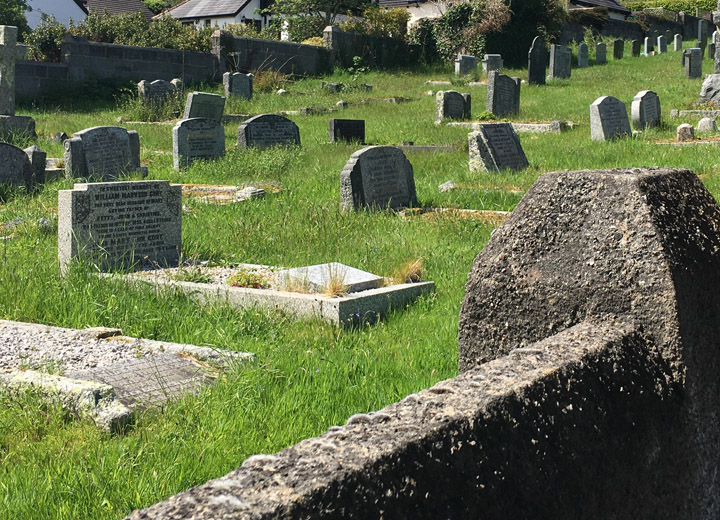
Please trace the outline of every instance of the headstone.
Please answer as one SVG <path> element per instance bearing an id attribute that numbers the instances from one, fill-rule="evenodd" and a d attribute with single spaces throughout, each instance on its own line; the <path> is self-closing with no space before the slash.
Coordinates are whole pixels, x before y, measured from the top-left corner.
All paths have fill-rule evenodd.
<path id="1" fill-rule="evenodd" d="M 33 145 L 23 151 L 27 156 L 30 162 L 32 170 L 30 189 L 45 182 L 46 178 L 47 155 L 48 154 L 35 145 Z M 0 164 L 4 164 L 6 163 L 0 159 Z"/>
<path id="2" fill-rule="evenodd" d="M 193 92 L 188 94 L 184 114 L 184 119 L 199 118 L 209 118 L 221 121 L 223 115 L 225 103 L 225 98 L 219 95 L 215 94 L 200 92 Z"/>
<path id="3" fill-rule="evenodd" d="M 493 70 L 499 71 L 503 69 L 503 62 L 502 58 L 500 54 L 485 54 L 483 59 L 481 63 L 482 65 L 482 70 L 484 75 L 488 75 Z"/>
<path id="4" fill-rule="evenodd" d="M 613 43 L 613 57 L 615 60 L 619 60 L 623 58 L 624 54 L 624 50 L 625 44 L 624 40 L 620 39 L 616 39 Z"/>
<path id="5" fill-rule="evenodd" d="M 699 19 L 697 23 L 697 39 L 702 42 L 703 41 L 707 41 L 708 34 L 707 27 L 707 21 L 704 19 Z"/>
<path id="6" fill-rule="evenodd" d="M 17 44 L 18 27 L 0 25 L 0 138 L 8 138 L 16 134 L 23 134 L 30 137 L 35 137 L 35 121 L 29 117 L 15 115 L 15 99 L 16 95 L 15 76 L 15 65 L 17 60 L 26 59 L 28 47 Z"/>
<path id="7" fill-rule="evenodd" d="M 251 99 L 253 95 L 253 74 L 245 74 L 237 72 L 234 73 L 226 72 L 223 75 L 223 84 L 226 98 L 235 97 L 241 97 L 247 99 Z"/>
<path id="8" fill-rule="evenodd" d="M 480 124 L 477 131 L 469 134 L 469 171 L 484 171 L 495 172 L 508 169 L 513 170 L 520 170 L 528 167 L 529 165 L 517 134 L 514 130 L 511 123 Z"/>
<path id="9" fill-rule="evenodd" d="M 530 49 L 528 53 L 528 84 L 533 84 L 544 85 L 546 80 L 547 54 L 544 41 L 540 36 L 536 36 L 533 41 Z"/>
<path id="10" fill-rule="evenodd" d="M 321 293 L 331 284 L 340 283 L 345 287 L 347 294 L 382 287 L 385 281 L 383 277 L 335 262 L 310 266 L 281 270 L 276 273 L 276 278 L 282 282 L 286 281 L 306 287 L 310 292 Z"/>
<path id="11" fill-rule="evenodd" d="M 447 91 L 438 91 L 436 95 L 436 114 L 435 123 L 439 124 L 445 119 L 466 119 L 470 118 L 471 112 L 471 97 L 469 93 L 461 94 L 456 91 L 451 90 Z"/>
<path id="12" fill-rule="evenodd" d="M 329 93 L 336 93 L 341 91 L 343 87 L 343 83 L 333 82 L 329 82 L 327 83 L 323 82 L 323 86 L 326 88 Z"/>
<path id="13" fill-rule="evenodd" d="M 714 60 L 716 52 L 716 44 L 714 43 L 709 43 L 707 47 L 707 59 L 709 59 Z"/>
<path id="14" fill-rule="evenodd" d="M 64 142 L 65 151 L 64 155 L 66 178 L 90 178 L 106 180 L 116 180 L 120 175 L 139 172 L 146 176 L 148 169 L 140 167 L 140 147 L 139 136 L 136 131 L 128 131 L 124 128 L 109 126 L 92 127 L 76 133 L 73 137 Z"/>
<path id="15" fill-rule="evenodd" d="M 151 82 L 144 80 L 140 81 L 137 85 L 139 97 L 147 102 L 156 103 L 161 103 L 178 92 L 178 90 L 174 84 L 164 80 L 159 79 Z"/>
<path id="16" fill-rule="evenodd" d="M 702 74 L 702 50 L 699 48 L 692 48 L 684 51 L 685 61 L 685 74 L 687 78 L 700 78 Z"/>
<path id="17" fill-rule="evenodd" d="M 648 56 L 652 54 L 654 50 L 653 44 L 653 40 L 649 37 L 645 37 L 644 42 L 644 56 Z"/>
<path id="18" fill-rule="evenodd" d="M 592 141 L 604 141 L 627 135 L 631 135 L 631 130 L 626 108 L 625 104 L 613 97 L 609 96 L 602 96 L 594 101 L 590 106 L 590 115 L 591 137 Z"/>
<path id="19" fill-rule="evenodd" d="M 343 109 L 347 109 L 349 105 L 347 101 L 343 100 L 339 100 L 336 104 L 337 107 Z"/>
<path id="20" fill-rule="evenodd" d="M 363 144 L 365 140 L 365 120 L 339 119 L 330 119 L 329 124 L 329 136 L 331 142 L 357 142 Z"/>
<path id="21" fill-rule="evenodd" d="M 698 103 L 702 105 L 712 104 L 715 105 L 720 105 L 720 74 L 708 74 L 706 77 L 701 88 Z"/>
<path id="22" fill-rule="evenodd" d="M 353 153 L 340 175 L 341 206 L 343 210 L 376 208 L 380 209 L 389 208 L 394 209 L 417 205 L 417 199 L 412 165 L 407 159 L 401 149 L 390 146 L 370 146 Z"/>
<path id="23" fill-rule="evenodd" d="M 675 52 L 677 52 L 682 51 L 682 44 L 683 40 L 681 34 L 676 34 L 674 35 L 673 44 L 673 48 Z"/>
<path id="24" fill-rule="evenodd" d="M 672 31 L 668 29 L 665 32 L 666 41 L 669 42 L 672 40 L 673 35 Z"/>
<path id="25" fill-rule="evenodd" d="M 475 56 L 463 55 L 459 55 L 455 62 L 455 75 L 466 75 L 475 73 L 477 69 L 477 60 Z"/>
<path id="26" fill-rule="evenodd" d="M 237 135 L 237 145 L 244 148 L 251 147 L 265 148 L 275 146 L 291 146 L 295 145 L 300 146 L 300 136 L 298 126 L 292 121 L 279 115 L 269 114 L 262 114 L 251 118 L 247 120 L 239 127 Z"/>
<path id="27" fill-rule="evenodd" d="M 695 136 L 694 135 L 694 129 L 692 125 L 685 123 L 677 126 L 677 134 L 676 132 L 678 142 L 682 142 L 694 140 Z"/>
<path id="28" fill-rule="evenodd" d="M 631 53 L 632 57 L 639 57 L 641 53 L 641 44 L 640 40 L 631 40 Z"/>
<path id="29" fill-rule="evenodd" d="M 549 79 L 559 79 L 570 78 L 571 74 L 571 53 L 570 49 L 564 46 L 552 44 L 550 52 Z"/>
<path id="30" fill-rule="evenodd" d="M 657 37 L 657 46 L 658 54 L 668 53 L 667 52 L 667 41 L 664 35 L 662 35 Z"/>
<path id="31" fill-rule="evenodd" d="M 515 114 L 519 113 L 521 80 L 519 77 L 511 77 L 501 74 L 496 71 L 491 71 L 488 78 L 488 84 L 486 110 L 498 117 L 502 117 L 508 114 Z"/>
<path id="32" fill-rule="evenodd" d="M 197 159 L 209 160 L 221 157 L 225 154 L 225 135 L 223 126 L 216 119 L 201 118 L 181 119 L 173 129 L 173 163 L 176 170 L 188 167 Z"/>
<path id="33" fill-rule="evenodd" d="M 637 130 L 643 130 L 647 127 L 659 126 L 661 119 L 661 108 L 658 95 L 652 91 L 646 90 L 639 92 L 633 99 L 631 106 L 631 112 L 632 126 Z"/>
<path id="34" fill-rule="evenodd" d="M 0 142 L 0 164 L 2 164 L 2 168 L 0 168 L 0 185 L 10 186 L 16 188 L 24 188 L 29 190 L 37 183 L 43 182 L 44 178 L 44 169 L 45 153 L 34 147 L 30 148 L 25 151 L 10 144 Z M 38 152 L 43 154 L 42 160 L 43 164 L 39 179 L 38 172 L 30 159 L 38 161 L 41 159 L 36 155 Z"/>
<path id="35" fill-rule="evenodd" d="M 595 63 L 596 65 L 607 64 L 607 53 L 606 44 L 602 42 L 596 44 L 595 52 L 596 54 Z"/>
<path id="36" fill-rule="evenodd" d="M 170 81 L 170 82 L 175 88 L 177 92 L 182 92 L 184 89 L 184 82 L 179 78 L 175 78 Z"/>
<path id="37" fill-rule="evenodd" d="M 73 190 L 60 190 L 58 194 L 58 254 L 61 270 L 65 271 L 71 261 L 77 258 L 86 258 L 103 268 L 128 267 L 138 263 L 172 265 L 178 262 L 181 249 L 181 216 L 182 212 L 181 187 L 161 180 L 146 181 L 110 182 L 75 184 Z"/>
<path id="38" fill-rule="evenodd" d="M 713 119 L 708 117 L 704 117 L 698 122 L 697 129 L 698 133 L 716 133 L 718 129 L 716 121 Z"/>
<path id="39" fill-rule="evenodd" d="M 577 68 L 583 68 L 588 67 L 589 62 L 588 55 L 588 48 L 586 44 L 581 42 L 578 46 L 577 61 Z"/>

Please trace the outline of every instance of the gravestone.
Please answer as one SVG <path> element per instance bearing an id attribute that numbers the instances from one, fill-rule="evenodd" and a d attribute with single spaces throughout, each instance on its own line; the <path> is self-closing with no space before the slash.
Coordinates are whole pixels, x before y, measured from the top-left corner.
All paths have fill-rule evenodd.
<path id="1" fill-rule="evenodd" d="M 507 169 L 512 170 L 520 170 L 528 167 L 529 165 L 517 134 L 514 130 L 511 123 L 480 124 L 477 131 L 469 134 L 469 171 L 484 171 L 495 172 Z"/>
<path id="2" fill-rule="evenodd" d="M 160 79 L 150 82 L 144 79 L 137 84 L 138 92 L 138 96 L 145 101 L 155 103 L 161 103 L 170 97 L 174 96 L 178 91 L 176 84 Z M 181 80 L 177 79 L 172 81 L 178 81 L 182 84 Z"/>
<path id="3" fill-rule="evenodd" d="M 343 210 L 357 209 L 386 208 L 396 209 L 404 207 L 417 205 L 417 199 L 412 165 L 407 159 L 401 149 L 390 146 L 370 146 L 353 153 L 340 174 L 340 184 L 341 206 Z"/>
<path id="4" fill-rule="evenodd" d="M 292 121 L 282 116 L 271 114 L 262 114 L 249 119 L 239 126 L 237 137 L 237 145 L 243 148 L 254 147 L 265 148 L 275 146 L 291 146 L 295 145 L 300 146 L 300 135 L 298 126 Z"/>
<path id="5" fill-rule="evenodd" d="M 647 127 L 651 127 L 658 126 L 661 121 L 661 108 L 658 95 L 652 91 L 647 90 L 639 92 L 633 99 L 631 106 L 631 112 L 632 126 L 637 130 L 643 130 Z"/>
<path id="6" fill-rule="evenodd" d="M 253 95 L 253 74 L 245 74 L 237 72 L 234 73 L 226 72 L 223 75 L 223 84 L 226 98 L 235 97 L 240 97 L 250 100 Z"/>
<path id="7" fill-rule="evenodd" d="M 536 36 L 533 41 L 530 49 L 528 53 L 528 84 L 533 84 L 544 85 L 546 81 L 547 54 L 544 41 L 540 36 Z"/>
<path id="8" fill-rule="evenodd" d="M 606 44 L 602 42 L 596 44 L 595 53 L 596 54 L 595 63 L 596 65 L 607 64 L 607 53 Z"/>
<path id="9" fill-rule="evenodd" d="M 23 150 L 10 144 L 0 142 L 0 163 L 2 166 L 0 169 L 0 185 L 10 186 L 16 188 L 24 188 L 28 190 L 39 184 L 44 183 L 44 177 L 46 156 L 45 152 L 34 146 L 27 149 Z"/>
<path id="10" fill-rule="evenodd" d="M 708 34 L 707 23 L 706 19 L 699 19 L 697 23 L 698 27 L 697 32 L 698 30 L 697 38 L 699 42 L 701 42 L 700 46 L 704 51 L 704 48 L 707 43 Z"/>
<path id="11" fill-rule="evenodd" d="M 667 40 L 664 35 L 662 35 L 657 37 L 657 46 L 658 54 L 668 53 L 667 52 Z"/>
<path id="12" fill-rule="evenodd" d="M 619 60 L 623 58 L 624 54 L 624 50 L 625 44 L 624 40 L 620 39 L 616 39 L 613 43 L 613 57 L 615 60 Z"/>
<path id="13" fill-rule="evenodd" d="M 109 126 L 100 126 L 83 130 L 74 134 L 73 138 L 64 141 L 65 178 L 90 178 L 106 180 L 114 180 L 124 174 L 131 174 L 139 172 L 143 175 L 147 175 L 147 168 L 140 167 L 140 147 L 139 136 L 136 131 L 128 131 L 124 128 Z"/>
<path id="14" fill-rule="evenodd" d="M 720 74 L 710 74 L 706 76 L 701 89 L 698 102 L 702 105 L 709 104 L 716 105 L 720 105 Z"/>
<path id="15" fill-rule="evenodd" d="M 169 265 L 178 264 L 181 248 L 181 222 L 182 206 L 180 185 L 170 185 L 168 181 L 152 180 L 148 181 L 111 182 L 75 184 L 73 190 L 59 190 L 58 195 L 58 254 L 61 270 L 65 271 L 72 260 L 78 258 L 86 258 L 96 263 L 103 269 L 118 267 L 128 267 L 137 263 Z"/>
<path id="16" fill-rule="evenodd" d="M 641 41 L 636 39 L 631 41 L 631 53 L 632 57 L 639 57 L 641 53 Z"/>
<path id="17" fill-rule="evenodd" d="M 483 59 L 481 63 L 482 65 L 482 71 L 484 75 L 488 75 L 491 71 L 495 70 L 499 71 L 503 69 L 503 62 L 502 58 L 500 54 L 485 54 Z"/>
<path id="18" fill-rule="evenodd" d="M 549 79 L 559 79 L 570 78 L 571 74 L 571 53 L 570 49 L 564 46 L 552 44 L 550 51 Z"/>
<path id="19" fill-rule="evenodd" d="M 16 60 L 26 59 L 28 47 L 17 44 L 18 27 L 0 25 L 0 139 L 7 138 L 19 134 L 35 138 L 35 121 L 28 116 L 15 116 L 15 99 L 16 95 L 15 76 Z"/>
<path id="20" fill-rule="evenodd" d="M 668 43 L 672 40 L 673 34 L 671 30 L 666 30 L 665 33 L 666 40 Z"/>
<path id="21" fill-rule="evenodd" d="M 708 117 L 704 117 L 698 122 L 697 129 L 698 133 L 716 133 L 718 129 L 716 121 L 713 119 Z"/>
<path id="22" fill-rule="evenodd" d="M 329 136 L 331 142 L 355 142 L 364 143 L 365 139 L 365 120 L 339 119 L 330 119 L 329 124 Z"/>
<path id="23" fill-rule="evenodd" d="M 695 139 L 693 126 L 687 123 L 685 123 L 678 126 L 676 132 L 676 137 L 678 142 L 691 141 Z"/>
<path id="24" fill-rule="evenodd" d="M 466 75 L 475 73 L 477 69 L 477 60 L 475 56 L 463 55 L 459 55 L 455 62 L 455 75 Z"/>
<path id="25" fill-rule="evenodd" d="M 466 119 L 470 118 L 471 112 L 471 96 L 467 93 L 461 94 L 456 91 L 451 90 L 447 91 L 438 91 L 436 95 L 436 113 L 435 124 L 439 124 L 445 119 Z"/>
<path id="26" fill-rule="evenodd" d="M 673 48 L 675 52 L 677 52 L 682 51 L 682 44 L 683 40 L 681 34 L 676 34 L 674 35 L 673 44 Z"/>
<path id="27" fill-rule="evenodd" d="M 225 104 L 225 98 L 219 95 L 215 94 L 200 92 L 193 92 L 188 94 L 184 114 L 184 119 L 199 118 L 211 118 L 221 122 Z"/>
<path id="28" fill-rule="evenodd" d="M 518 114 L 520 106 L 520 97 L 521 79 L 517 77 L 511 77 L 501 74 L 496 71 L 490 71 L 488 78 L 488 84 L 486 110 L 498 117 L 502 117 L 508 114 Z"/>
<path id="29" fill-rule="evenodd" d="M 702 50 L 699 48 L 692 48 L 684 51 L 685 63 L 685 74 L 688 79 L 700 78 L 702 74 Z"/>
<path id="30" fill-rule="evenodd" d="M 716 52 L 716 44 L 714 43 L 709 43 L 707 47 L 707 59 L 709 59 L 714 60 Z"/>
<path id="31" fill-rule="evenodd" d="M 210 160 L 222 157 L 225 153 L 225 135 L 223 126 L 216 119 L 200 118 L 180 120 L 173 128 L 173 163 L 176 170 L 188 167 L 197 159 Z"/>
<path id="32" fill-rule="evenodd" d="M 654 49 L 653 46 L 653 40 L 649 37 L 645 37 L 644 42 L 644 56 L 648 56 L 652 54 Z"/>
<path id="33" fill-rule="evenodd" d="M 588 55 L 588 48 L 586 44 L 581 42 L 578 46 L 577 61 L 577 68 L 583 68 L 588 67 L 589 62 Z"/>
<path id="34" fill-rule="evenodd" d="M 591 139 L 594 141 L 604 141 L 627 135 L 631 135 L 631 130 L 626 108 L 625 104 L 613 97 L 609 96 L 602 96 L 594 101 L 590 106 Z"/>

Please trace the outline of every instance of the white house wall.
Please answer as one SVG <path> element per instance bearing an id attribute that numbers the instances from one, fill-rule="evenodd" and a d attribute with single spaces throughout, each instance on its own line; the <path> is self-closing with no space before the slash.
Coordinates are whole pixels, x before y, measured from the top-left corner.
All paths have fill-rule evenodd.
<path id="1" fill-rule="evenodd" d="M 40 23 L 41 14 L 54 15 L 59 22 L 67 26 L 71 17 L 74 22 L 83 21 L 86 15 L 73 0 L 31 0 L 27 3 L 33 10 L 26 13 L 27 21 L 31 28 L 37 27 Z"/>

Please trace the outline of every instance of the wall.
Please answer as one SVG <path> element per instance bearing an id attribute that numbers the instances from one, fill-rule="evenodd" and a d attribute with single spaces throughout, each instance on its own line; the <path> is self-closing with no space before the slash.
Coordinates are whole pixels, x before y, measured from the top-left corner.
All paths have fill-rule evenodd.
<path id="1" fill-rule="evenodd" d="M 323 46 L 331 51 L 331 65 L 346 68 L 352 66 L 354 57 L 360 56 L 366 64 L 377 67 L 390 67 L 410 64 L 415 62 L 415 56 L 409 50 L 403 40 L 393 39 L 341 31 L 337 26 L 327 26 L 323 34 Z"/>
<path id="2" fill-rule="evenodd" d="M 623 39 L 629 41 L 635 39 L 643 41 L 650 31 L 656 31 L 660 34 L 664 34 L 666 30 L 670 30 L 672 34 L 681 34 L 685 41 L 697 38 L 697 24 L 698 18 L 681 13 L 680 19 L 676 21 L 669 20 L 651 19 L 649 31 L 644 31 L 639 23 L 611 19 L 605 23 L 600 33 L 603 36 Z M 576 24 L 564 23 L 559 41 L 563 44 L 573 41 L 579 42 L 583 40 L 586 28 Z"/>

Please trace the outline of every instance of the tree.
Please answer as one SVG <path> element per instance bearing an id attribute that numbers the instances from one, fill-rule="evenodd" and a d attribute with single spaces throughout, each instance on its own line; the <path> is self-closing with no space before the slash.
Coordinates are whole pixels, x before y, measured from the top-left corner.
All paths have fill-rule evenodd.
<path id="1" fill-rule="evenodd" d="M 30 11 L 31 7 L 27 4 L 27 0 L 2 0 L 0 3 L 0 25 L 4 25 L 17 26 L 21 35 L 30 31 L 24 11 Z"/>
<path id="2" fill-rule="evenodd" d="M 275 4 L 269 8 L 272 13 L 282 18 L 290 18 L 300 16 L 309 16 L 322 19 L 326 26 L 333 24 L 338 14 L 343 14 L 349 11 L 358 11 L 369 6 L 374 2 L 370 0 L 276 0 Z"/>

